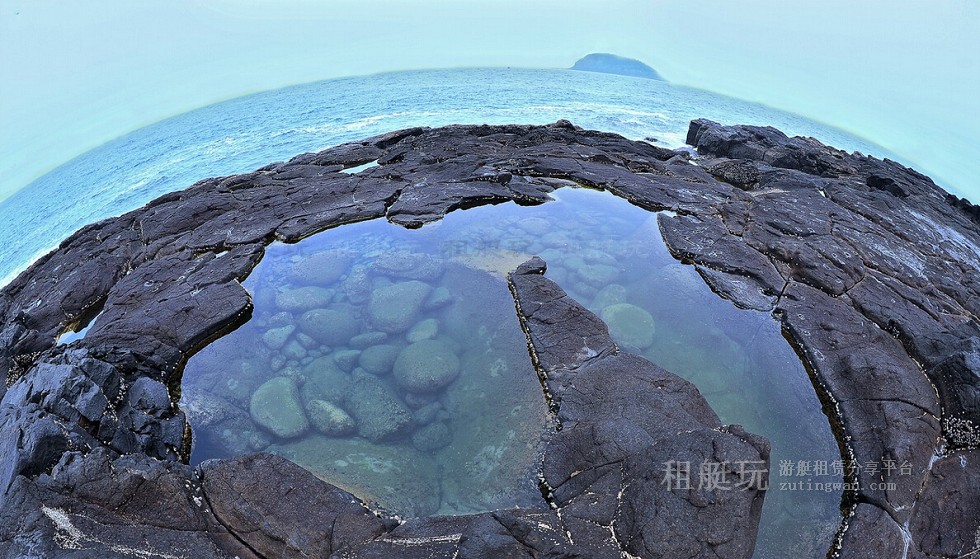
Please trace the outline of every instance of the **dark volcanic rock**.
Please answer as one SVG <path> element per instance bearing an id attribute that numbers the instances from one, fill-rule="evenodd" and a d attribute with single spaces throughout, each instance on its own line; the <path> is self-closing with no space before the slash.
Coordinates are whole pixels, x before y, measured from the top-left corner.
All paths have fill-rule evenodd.
<path id="1" fill-rule="evenodd" d="M 304 469 L 283 458 L 269 454 L 258 454 L 232 460 L 210 461 L 202 464 L 200 485 L 213 515 L 249 548 L 263 557 L 290 558 L 324 557 L 380 535 L 386 531 L 384 522 L 350 494 L 320 480 Z"/>
<path id="2" fill-rule="evenodd" d="M 913 551 L 919 553 L 921 557 L 968 557 L 980 550 L 980 501 L 976 497 L 976 489 L 980 484 L 979 451 L 960 451 L 938 460 L 933 466 L 927 478 L 920 497 L 924 505 L 916 510 L 912 517 L 909 527 L 916 547 Z"/>
<path id="3" fill-rule="evenodd" d="M 547 126 L 464 126 L 403 130 L 276 163 L 247 174 L 209 179 L 151 202 L 147 207 L 82 228 L 0 291 L 0 556 L 102 557 L 175 556 L 496 557 L 749 556 L 763 494 L 751 483 L 746 491 L 672 491 L 662 484 L 664 460 L 754 462 L 768 457 L 765 443 L 735 426 L 723 427 L 692 385 L 614 346 L 603 323 L 542 276 L 544 262 L 531 262 L 512 278 L 515 296 L 560 431 L 551 439 L 542 466 L 543 485 L 554 508 L 398 521 L 371 513 L 358 501 L 279 459 L 263 456 L 207 464 L 198 473 L 179 463 L 188 455 L 189 429 L 175 402 L 183 363 L 198 349 L 250 319 L 251 298 L 240 284 L 273 240 L 296 241 L 330 227 L 381 217 L 410 228 L 437 220 L 453 209 L 510 201 L 525 205 L 545 203 L 554 189 L 575 184 L 607 190 L 647 210 L 668 210 L 657 219 L 672 255 L 693 265 L 713 290 L 740 306 L 773 313 L 807 365 L 840 433 L 845 460 L 852 464 L 893 460 L 904 468 L 884 475 L 859 474 L 840 554 L 849 557 L 898 556 L 908 543 L 910 557 L 959 557 L 976 547 L 978 489 L 976 447 L 980 445 L 980 265 L 980 234 L 976 206 L 945 193 L 926 177 L 893 162 L 839 151 L 807 138 L 789 138 L 771 127 L 725 126 L 698 119 L 687 135 L 699 158 L 561 122 Z M 442 271 L 426 263 L 398 261 L 385 272 L 402 281 L 435 277 Z M 357 283 L 369 273 L 361 268 L 343 280 L 343 290 L 366 301 Z M 56 346 L 60 333 L 79 330 L 97 316 L 85 338 Z M 373 160 L 379 164 L 354 175 L 338 172 Z"/>
<path id="4" fill-rule="evenodd" d="M 543 276 L 544 262 L 535 258 L 508 277 L 520 309 L 520 316 L 562 428 L 549 442 L 543 465 L 543 482 L 570 532 L 594 523 L 612 530 L 621 549 L 638 557 L 748 557 L 752 555 L 768 474 L 752 477 L 751 472 L 769 471 L 769 445 L 767 440 L 747 433 L 738 426 L 723 427 L 694 385 L 637 356 L 619 350 L 598 318 L 566 295 L 560 287 Z M 746 470 L 725 472 L 731 486 L 708 488 L 684 487 L 661 483 L 670 464 L 681 464 L 696 473 L 712 463 L 750 465 Z M 711 535 L 681 527 L 695 525 L 712 526 Z"/>
<path id="5" fill-rule="evenodd" d="M 105 449 L 97 449 L 86 455 L 76 452 L 65 453 L 50 475 L 43 474 L 33 478 L 19 477 L 4 494 L 0 514 L 0 556 L 9 558 L 34 557 L 110 558 L 161 557 L 229 558 L 237 555 L 243 559 L 255 557 L 230 534 L 210 512 L 194 472 L 187 466 L 172 461 L 162 462 L 143 456 L 114 458 Z"/>

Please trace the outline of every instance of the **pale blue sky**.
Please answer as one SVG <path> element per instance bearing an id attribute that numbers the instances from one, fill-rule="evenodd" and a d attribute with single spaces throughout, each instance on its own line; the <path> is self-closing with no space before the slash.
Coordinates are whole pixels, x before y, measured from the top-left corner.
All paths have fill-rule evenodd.
<path id="1" fill-rule="evenodd" d="M 975 0 L 820 0 L 579 1 L 319 0 L 0 0 L 0 200 L 58 164 L 124 133 L 178 113 L 243 94 L 327 78 L 404 69 L 467 66 L 565 67 L 587 52 L 604 51 L 643 59 L 674 83 L 698 87 L 796 112 L 863 136 L 901 155 L 945 186 L 980 200 L 980 3 Z"/>

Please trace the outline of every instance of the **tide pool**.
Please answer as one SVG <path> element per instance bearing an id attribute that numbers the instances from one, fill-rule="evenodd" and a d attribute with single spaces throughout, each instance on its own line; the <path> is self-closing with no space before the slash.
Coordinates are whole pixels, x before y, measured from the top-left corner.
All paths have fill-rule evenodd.
<path id="1" fill-rule="evenodd" d="M 693 268 L 674 260 L 663 245 L 656 216 L 608 193 L 565 188 L 553 194 L 557 201 L 531 207 L 503 204 L 453 212 L 440 221 L 410 231 L 381 220 L 341 226 L 292 245 L 274 244 L 245 283 L 256 305 L 251 321 L 193 356 L 185 368 L 181 403 L 195 431 L 192 462 L 258 451 L 284 455 L 323 478 L 399 515 L 462 514 L 498 508 L 545 506 L 536 484 L 540 444 L 555 428 L 505 281 L 506 273 L 535 254 L 549 262 L 548 276 L 607 323 L 617 344 L 693 382 L 726 424 L 738 423 L 772 441 L 770 489 L 766 496 L 756 557 L 823 557 L 840 523 L 841 490 L 780 490 L 781 482 L 840 483 L 844 478 L 829 466 L 841 460 L 839 448 L 806 372 L 770 314 L 739 309 L 711 292 Z M 827 465 L 826 471 L 801 474 L 795 464 Z"/>

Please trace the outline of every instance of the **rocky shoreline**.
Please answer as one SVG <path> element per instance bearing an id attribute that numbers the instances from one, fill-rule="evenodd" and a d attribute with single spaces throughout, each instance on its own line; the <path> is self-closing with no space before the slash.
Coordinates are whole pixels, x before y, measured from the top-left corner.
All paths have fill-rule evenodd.
<path id="1" fill-rule="evenodd" d="M 537 369 L 562 429 L 549 441 L 540 482 L 551 508 L 416 519 L 402 524 L 279 457 L 262 454 L 188 467 L 189 429 L 178 402 L 182 369 L 191 354 L 251 318 L 252 300 L 240 284 L 275 240 L 293 242 L 331 227 L 381 217 L 407 227 L 418 227 L 456 209 L 509 201 L 524 205 L 545 203 L 556 187 L 580 185 L 609 191 L 659 215 L 660 229 L 674 257 L 693 265 L 715 292 L 742 307 L 771 311 L 804 361 L 839 433 L 843 456 L 852 465 L 893 460 L 909 468 L 887 472 L 852 469 L 858 490 L 846 495 L 839 554 L 843 557 L 960 557 L 980 547 L 980 451 L 980 236 L 975 207 L 944 192 L 926 177 L 892 162 L 835 150 L 810 139 L 790 138 L 773 129 L 694 121 L 687 136 L 699 158 L 561 122 L 548 126 L 465 126 L 405 130 L 293 158 L 244 175 L 209 179 L 125 215 L 84 227 L 0 291 L 0 487 L 0 553 L 8 557 L 296 557 L 333 554 L 338 557 L 519 556 L 592 557 L 751 556 L 764 492 L 750 482 L 745 491 L 681 494 L 659 484 L 661 463 L 683 453 L 767 463 L 767 443 L 735 426 L 723 427 L 692 385 L 614 346 L 603 323 L 543 276 L 544 262 L 532 260 L 509 278 Z M 57 337 L 97 318 L 84 338 L 59 347 Z M 338 172 L 376 161 L 378 165 L 355 174 Z"/>

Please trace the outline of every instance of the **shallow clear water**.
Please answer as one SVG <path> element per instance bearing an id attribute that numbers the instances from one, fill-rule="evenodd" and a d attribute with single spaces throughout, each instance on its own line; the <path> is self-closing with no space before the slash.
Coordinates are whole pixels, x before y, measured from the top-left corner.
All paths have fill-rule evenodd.
<path id="1" fill-rule="evenodd" d="M 542 503 L 534 487 L 515 482 L 538 462 L 539 439 L 549 426 L 540 385 L 532 370 L 504 275 L 534 254 L 548 261 L 548 276 L 608 322 L 619 344 L 694 382 L 725 424 L 738 423 L 772 442 L 772 465 L 756 558 L 823 557 L 840 520 L 840 490 L 779 490 L 780 481 L 842 482 L 840 475 L 781 476 L 780 462 L 830 463 L 840 459 L 838 447 L 803 367 L 769 314 L 738 309 L 712 293 L 692 268 L 673 260 L 662 242 L 655 216 L 607 193 L 565 188 L 553 195 L 558 201 L 532 208 L 506 204 L 453 212 L 442 221 L 409 231 L 379 220 L 329 230 L 294 245 L 275 245 L 245 283 L 254 296 L 256 310 L 252 321 L 190 359 L 184 376 L 183 403 L 196 433 L 193 460 L 259 450 L 281 453 L 328 480 L 403 514 L 460 513 Z M 435 338 L 459 358 L 459 377 L 434 391 L 438 417 L 452 435 L 445 448 L 421 450 L 410 434 L 400 434 L 376 444 L 355 433 L 329 437 L 310 430 L 286 440 L 255 424 L 249 402 L 263 382 L 300 384 L 298 399 L 308 398 L 308 384 L 325 371 L 343 387 L 357 376 L 384 383 L 408 408 L 423 404 L 392 371 L 337 373 L 334 368 L 356 367 L 349 336 L 381 327 L 391 330 L 380 344 L 402 351 L 411 344 L 402 328 L 430 329 L 436 320 Z M 357 323 L 324 343 L 297 337 L 307 308 L 327 308 L 340 313 L 328 315 L 334 328 L 347 316 Z M 371 314 L 389 310 L 392 284 L 411 300 L 414 289 L 449 300 L 423 308 L 398 324 Z M 319 396 L 350 407 L 349 387 L 340 394 Z M 319 254 L 330 254 L 329 265 L 313 266 Z"/>
<path id="2" fill-rule="evenodd" d="M 403 516 L 470 513 L 516 506 L 546 506 L 536 485 L 539 448 L 551 420 L 503 274 L 492 275 L 449 257 L 453 247 L 428 229 L 410 232 L 379 219 L 324 232 L 294 245 L 274 244 L 244 284 L 253 295 L 255 307 L 252 321 L 193 356 L 185 369 L 181 405 L 187 412 L 195 433 L 192 462 L 261 450 L 283 455 L 324 479 Z"/>
<path id="3" fill-rule="evenodd" d="M 0 204 L 0 285 L 6 284 L 21 270 L 85 224 L 138 208 L 158 196 L 187 187 L 203 178 L 244 172 L 299 154 L 409 126 L 437 126 L 454 123 L 549 123 L 565 117 L 580 126 L 616 132 L 633 139 L 652 137 L 669 148 L 682 146 L 690 119 L 705 117 L 729 124 L 762 124 L 775 126 L 790 134 L 810 135 L 839 148 L 895 158 L 883 149 L 834 128 L 764 106 L 654 80 L 566 70 L 462 69 L 404 72 L 326 81 L 261 93 L 213 105 L 168 119 L 121 137 L 60 166 Z"/>

